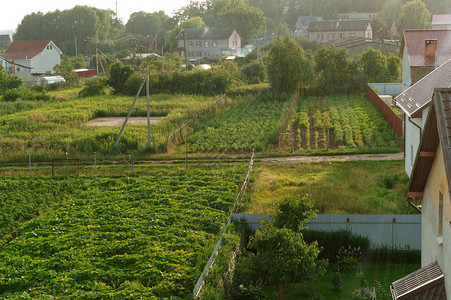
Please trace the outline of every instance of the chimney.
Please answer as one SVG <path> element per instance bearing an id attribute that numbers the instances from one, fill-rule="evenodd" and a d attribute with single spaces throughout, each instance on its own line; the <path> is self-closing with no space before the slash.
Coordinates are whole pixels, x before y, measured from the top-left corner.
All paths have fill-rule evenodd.
<path id="1" fill-rule="evenodd" d="M 437 49 L 437 40 L 435 39 L 436 40 L 428 39 L 430 40 L 425 40 L 425 45 L 424 56 L 426 57 L 435 58 L 436 53 Z"/>

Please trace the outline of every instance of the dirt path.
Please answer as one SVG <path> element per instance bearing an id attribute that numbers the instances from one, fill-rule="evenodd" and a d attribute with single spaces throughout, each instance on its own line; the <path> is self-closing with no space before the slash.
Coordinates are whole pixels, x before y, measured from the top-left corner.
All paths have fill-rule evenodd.
<path id="1" fill-rule="evenodd" d="M 403 153 L 379 154 L 369 154 L 347 155 L 325 156 L 300 156 L 284 157 L 280 157 L 264 158 L 256 159 L 256 163 L 274 164 L 281 163 L 294 163 L 313 162 L 336 161 L 348 161 L 369 160 L 373 161 L 384 160 L 400 160 L 404 159 Z"/>

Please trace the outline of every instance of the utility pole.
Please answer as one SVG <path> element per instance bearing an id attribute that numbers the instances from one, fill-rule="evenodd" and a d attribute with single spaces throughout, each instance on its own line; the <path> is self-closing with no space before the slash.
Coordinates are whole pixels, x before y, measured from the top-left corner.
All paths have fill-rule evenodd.
<path id="1" fill-rule="evenodd" d="M 99 59 L 98 50 L 96 46 L 96 67 L 97 77 L 99 74 Z"/>

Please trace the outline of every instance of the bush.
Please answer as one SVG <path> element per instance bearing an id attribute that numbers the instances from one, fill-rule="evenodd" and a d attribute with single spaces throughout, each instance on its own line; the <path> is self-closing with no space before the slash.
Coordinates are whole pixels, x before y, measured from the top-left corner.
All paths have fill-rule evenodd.
<path id="1" fill-rule="evenodd" d="M 29 89 L 25 87 L 17 87 L 19 88 L 15 88 L 7 90 L 4 94 L 3 99 L 6 101 L 16 101 L 17 99 L 28 100 L 35 100 L 35 93 Z"/>
<path id="2" fill-rule="evenodd" d="M 266 73 L 265 68 L 261 63 L 255 62 L 244 66 L 241 70 L 241 71 L 244 81 L 250 84 L 256 84 L 260 83 L 264 81 L 266 77 Z"/>
<path id="3" fill-rule="evenodd" d="M 140 75 L 136 73 L 130 75 L 125 83 L 123 90 L 123 94 L 134 96 L 137 94 L 139 88 L 142 83 L 143 76 Z M 145 85 L 144 85 L 141 91 L 140 95 L 145 95 L 146 93 L 146 89 Z"/>
<path id="4" fill-rule="evenodd" d="M 86 82 L 85 87 L 80 91 L 78 96 L 81 97 L 88 97 L 93 96 L 102 95 L 106 94 L 105 87 L 106 89 L 106 81 L 100 78 L 95 78 Z"/>
<path id="5" fill-rule="evenodd" d="M 364 255 L 368 252 L 370 244 L 369 239 L 365 237 L 354 235 L 350 231 L 342 230 L 331 232 L 308 230 L 304 231 L 304 239 L 308 244 L 314 241 L 318 241 L 318 246 L 324 249 L 320 252 L 319 259 L 327 259 L 331 262 L 337 262 L 339 254 L 340 249 L 349 247 L 356 248 L 360 247 L 360 252 Z"/>
<path id="6" fill-rule="evenodd" d="M 386 262 L 393 263 L 417 263 L 421 261 L 421 250 L 407 249 L 393 249 L 386 247 L 375 249 L 369 251 L 368 259 L 373 262 L 388 263 Z"/>

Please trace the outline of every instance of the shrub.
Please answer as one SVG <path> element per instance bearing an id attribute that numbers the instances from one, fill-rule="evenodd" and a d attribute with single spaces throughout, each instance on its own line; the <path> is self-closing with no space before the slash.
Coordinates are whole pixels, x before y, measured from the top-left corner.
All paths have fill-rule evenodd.
<path id="1" fill-rule="evenodd" d="M 266 77 L 266 73 L 265 68 L 261 63 L 255 62 L 250 64 L 246 65 L 241 69 L 241 73 L 243 77 L 244 81 L 250 84 L 256 84 L 260 83 L 264 81 Z"/>
<path id="2" fill-rule="evenodd" d="M 122 93 L 126 82 L 129 77 L 131 76 L 134 71 L 132 67 L 128 65 L 123 66 L 125 65 L 119 62 L 115 62 L 111 67 L 109 73 L 109 78 L 107 82 L 113 89 L 114 93 L 117 94 Z"/>
<path id="3" fill-rule="evenodd" d="M 106 94 L 105 87 L 106 89 L 106 81 L 100 78 L 95 78 L 86 82 L 85 86 L 79 93 L 79 97 L 88 97 L 93 96 L 102 95 Z"/>
<path id="4" fill-rule="evenodd" d="M 360 252 L 364 255 L 368 252 L 370 244 L 369 239 L 365 237 L 354 235 L 350 231 L 342 230 L 331 232 L 308 230 L 304 231 L 304 239 L 308 244 L 314 241 L 318 241 L 319 247 L 323 248 L 319 256 L 320 259 L 327 259 L 331 262 L 337 262 L 339 254 L 340 249 L 349 247 L 354 248 L 360 247 Z"/>
<path id="5" fill-rule="evenodd" d="M 17 87 L 19 88 L 15 88 L 7 90 L 4 94 L 3 99 L 6 101 L 16 101 L 17 99 L 28 100 L 35 100 L 35 93 L 29 89 L 25 87 Z"/>
<path id="6" fill-rule="evenodd" d="M 386 247 L 370 250 L 367 258 L 371 261 L 375 262 L 388 263 L 386 262 L 395 263 L 417 263 L 421 261 L 421 251 L 412 249 L 393 249 Z"/>
<path id="7" fill-rule="evenodd" d="M 140 74 L 135 73 L 131 75 L 130 75 L 124 85 L 123 91 L 122 92 L 127 95 L 134 96 L 136 95 L 142 82 L 143 78 Z M 140 95 L 145 95 L 146 93 L 146 88 L 145 84 L 142 88 Z"/>

